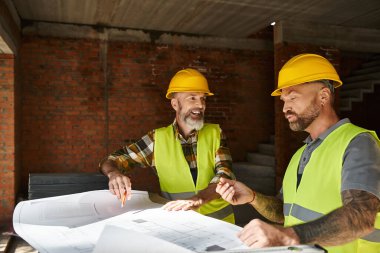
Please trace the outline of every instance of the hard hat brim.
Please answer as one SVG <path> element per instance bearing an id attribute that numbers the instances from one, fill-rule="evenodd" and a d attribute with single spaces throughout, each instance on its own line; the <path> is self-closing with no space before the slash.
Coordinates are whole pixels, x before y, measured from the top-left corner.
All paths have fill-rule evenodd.
<path id="1" fill-rule="evenodd" d="M 203 93 L 207 96 L 212 96 L 215 94 L 207 91 L 197 91 L 193 90 L 195 91 L 181 90 L 172 90 L 166 94 L 166 98 L 169 99 L 173 98 L 170 96 L 174 93 Z"/>
<path id="2" fill-rule="evenodd" d="M 283 89 L 298 85 L 304 84 L 306 82 L 301 82 L 303 83 L 297 83 L 286 85 L 273 91 L 271 94 L 271 96 L 279 96 L 283 93 L 282 92 Z M 332 81 L 333 81 L 334 88 L 338 88 L 339 87 L 343 84 L 341 80 L 330 80 Z M 319 80 L 309 81 L 306 83 L 317 81 L 322 79 L 317 79 Z M 327 79 L 329 80 L 331 79 Z"/>

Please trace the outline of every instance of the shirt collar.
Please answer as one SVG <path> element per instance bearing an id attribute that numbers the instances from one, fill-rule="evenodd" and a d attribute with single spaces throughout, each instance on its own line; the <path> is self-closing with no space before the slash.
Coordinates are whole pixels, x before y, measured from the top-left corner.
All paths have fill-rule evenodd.
<path id="1" fill-rule="evenodd" d="M 323 140 L 331 133 L 338 128 L 344 124 L 349 123 L 350 123 L 350 120 L 347 118 L 343 118 L 345 119 L 342 119 L 333 125 L 325 131 L 318 136 L 314 141 L 316 141 L 318 139 Z M 304 140 L 304 143 L 308 144 L 312 142 L 314 142 L 313 141 L 310 135 Z"/>
<path id="2" fill-rule="evenodd" d="M 179 130 L 178 123 L 177 123 L 175 118 L 173 123 L 172 123 L 174 131 L 174 132 L 176 139 L 178 139 L 183 142 L 187 142 L 188 140 L 197 136 L 198 131 L 194 130 L 192 131 L 187 140 L 183 137 Z"/>

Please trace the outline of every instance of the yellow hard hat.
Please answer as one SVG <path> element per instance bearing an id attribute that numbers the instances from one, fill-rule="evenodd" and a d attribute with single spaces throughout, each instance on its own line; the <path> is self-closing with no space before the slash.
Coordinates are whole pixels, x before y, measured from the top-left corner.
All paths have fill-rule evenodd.
<path id="1" fill-rule="evenodd" d="M 342 82 L 339 77 L 335 69 L 331 63 L 325 58 L 319 55 L 315 54 L 300 54 L 290 59 L 282 68 L 279 73 L 278 80 L 278 86 L 276 90 L 272 92 L 271 96 L 277 96 L 281 95 L 281 90 L 285 88 L 309 82 L 321 80 L 329 80 L 333 81 L 334 89 L 342 85 Z"/>
<path id="2" fill-rule="evenodd" d="M 167 91 L 166 98 L 171 99 L 171 94 L 177 92 L 198 92 L 205 93 L 208 97 L 215 94 L 211 93 L 208 87 L 208 83 L 205 77 L 198 71 L 194 69 L 188 68 L 178 71 L 171 80 Z"/>

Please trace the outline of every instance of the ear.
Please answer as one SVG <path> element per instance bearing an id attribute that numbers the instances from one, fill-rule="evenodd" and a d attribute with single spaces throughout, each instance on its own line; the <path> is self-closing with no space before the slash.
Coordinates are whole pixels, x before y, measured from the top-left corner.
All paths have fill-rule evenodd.
<path id="1" fill-rule="evenodd" d="M 171 100 L 171 104 L 172 108 L 176 111 L 178 111 L 178 100 L 176 98 L 172 98 Z"/>
<path id="2" fill-rule="evenodd" d="M 330 89 L 326 87 L 325 87 L 320 90 L 320 95 L 321 105 L 323 106 L 327 104 L 329 104 L 329 102 L 331 99 L 332 94 L 331 93 Z"/>

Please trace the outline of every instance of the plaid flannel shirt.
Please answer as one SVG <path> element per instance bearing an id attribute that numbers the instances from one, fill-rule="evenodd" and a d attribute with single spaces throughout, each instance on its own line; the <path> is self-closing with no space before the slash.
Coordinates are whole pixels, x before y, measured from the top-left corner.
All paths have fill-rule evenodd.
<path id="1" fill-rule="evenodd" d="M 152 167 L 155 173 L 157 174 L 154 159 L 154 141 L 155 131 L 153 130 L 134 143 L 128 146 L 122 148 L 109 155 L 107 159 L 115 161 L 121 171 L 125 172 L 132 167 Z M 210 183 L 218 183 L 221 176 L 231 179 L 236 179 L 232 171 L 232 159 L 229 150 L 226 146 L 226 138 L 221 131 L 221 137 L 220 146 L 216 153 L 215 160 L 215 168 L 214 166 L 215 175 Z M 196 182 L 197 166 L 197 137 L 198 131 L 193 131 L 187 140 L 180 134 L 176 120 L 172 124 L 175 131 L 176 138 L 180 140 L 185 158 L 188 163 L 195 182 Z"/>

